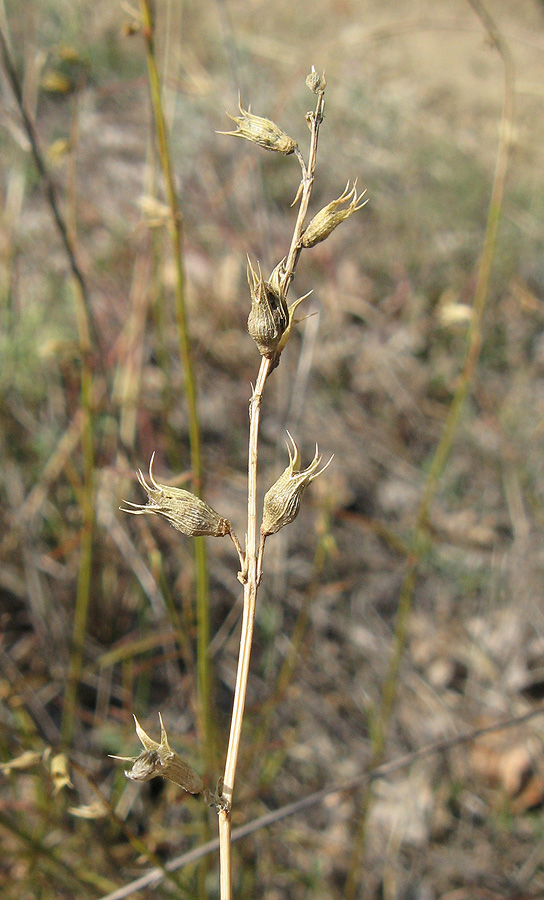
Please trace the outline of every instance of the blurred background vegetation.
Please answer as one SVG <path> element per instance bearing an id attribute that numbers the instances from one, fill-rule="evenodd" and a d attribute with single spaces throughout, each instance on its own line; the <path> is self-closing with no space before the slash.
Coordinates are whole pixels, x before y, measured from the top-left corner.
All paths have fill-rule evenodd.
<path id="1" fill-rule="evenodd" d="M 268 542 L 233 824 L 238 825 L 329 784 L 358 776 L 374 758 L 402 583 L 417 554 L 392 716 L 383 741 L 389 760 L 443 738 L 538 708 L 544 693 L 543 525 L 544 521 L 544 79 L 544 6 L 536 0 L 500 0 L 488 6 L 515 62 L 515 114 L 503 206 L 483 320 L 480 359 L 443 474 L 414 547 L 421 498 L 464 362 L 495 169 L 504 92 L 502 60 L 474 9 L 460 0 L 320 0 L 293 2 L 156 0 L 156 50 L 183 226 L 187 315 L 197 382 L 205 498 L 244 534 L 247 401 L 260 362 L 245 330 L 249 301 L 245 272 L 246 253 L 270 270 L 287 251 L 300 172 L 296 162 L 221 135 L 239 103 L 275 121 L 307 150 L 308 70 L 325 70 L 328 84 L 312 211 L 340 195 L 349 177 L 368 189 L 369 204 L 325 242 L 302 256 L 294 288 L 299 295 L 313 288 L 310 312 L 271 378 L 263 410 L 261 491 L 285 466 L 284 433 L 288 426 L 310 462 L 316 440 L 335 463 L 310 490 L 297 522 Z M 189 428 L 174 298 L 176 279 L 147 78 L 145 47 L 129 3 L 8 0 L 0 5 L 1 24 L 89 297 L 74 280 L 5 67 L 1 73 L 0 192 L 0 761 L 0 889 L 4 898 L 98 898 L 215 834 L 215 815 L 168 783 L 133 786 L 107 754 L 138 754 L 132 713 L 156 739 L 160 710 L 173 746 L 214 784 L 222 768 L 234 684 L 241 610 L 236 557 L 229 542 L 208 541 L 210 686 L 207 739 L 199 701 L 194 546 L 160 521 L 122 517 L 119 501 L 144 502 L 133 473 L 155 453 L 158 480 L 190 483 Z M 360 791 L 335 795 L 312 811 L 256 833 L 235 846 L 236 897 L 415 899 L 541 897 L 544 885 L 542 722 L 536 717 L 527 725 L 421 761 L 376 786 L 362 852 Z M 181 871 L 178 895 L 216 897 L 216 859 Z M 172 896 L 166 880 L 154 894 Z"/>

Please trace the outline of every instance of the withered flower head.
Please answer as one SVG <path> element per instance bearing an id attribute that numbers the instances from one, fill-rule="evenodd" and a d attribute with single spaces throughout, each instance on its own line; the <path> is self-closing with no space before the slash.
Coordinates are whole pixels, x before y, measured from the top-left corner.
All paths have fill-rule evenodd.
<path id="1" fill-rule="evenodd" d="M 237 136 L 258 144 L 268 150 L 278 152 L 287 155 L 293 153 L 297 146 L 296 142 L 278 127 L 275 123 L 268 119 L 253 115 L 249 110 L 244 110 L 239 97 L 239 104 L 240 116 L 232 116 L 227 113 L 228 117 L 236 123 L 237 127 L 235 131 L 217 133 Z"/>
<path id="2" fill-rule="evenodd" d="M 0 762 L 0 771 L 7 776 L 11 774 L 14 771 L 25 770 L 33 766 L 43 758 L 43 753 L 28 750 L 19 755 L 19 756 L 5 762 Z"/>
<path id="3" fill-rule="evenodd" d="M 339 224 L 364 206 L 368 201 L 363 199 L 366 190 L 358 195 L 356 190 L 357 180 L 350 189 L 349 180 L 341 196 L 323 208 L 313 217 L 302 235 L 302 247 L 309 248 L 326 239 Z M 342 208 L 342 204 L 349 204 Z"/>
<path id="4" fill-rule="evenodd" d="M 321 75 L 317 73 L 313 65 L 310 73 L 306 79 L 306 85 L 313 93 L 317 94 L 325 90 L 326 85 L 325 72 Z"/>
<path id="5" fill-rule="evenodd" d="M 321 470 L 317 471 L 322 459 L 317 446 L 313 460 L 305 470 L 300 471 L 300 452 L 291 435 L 287 432 L 292 448 L 287 444 L 289 459 L 289 464 L 282 474 L 265 495 L 263 507 L 263 517 L 261 527 L 261 533 L 266 536 L 275 533 L 295 519 L 299 511 L 302 496 L 308 484 L 320 475 L 329 465 L 333 458 L 332 456 Z"/>
<path id="6" fill-rule="evenodd" d="M 121 511 L 137 515 L 148 514 L 153 514 L 163 517 L 174 527 L 186 535 L 194 537 L 206 535 L 215 536 L 223 536 L 231 533 L 231 525 L 229 521 L 221 516 L 207 504 L 195 495 L 185 490 L 157 483 L 153 474 L 153 465 L 155 452 L 150 459 L 149 472 L 150 485 L 146 481 L 140 469 L 138 472 L 138 480 L 149 496 L 147 505 L 134 504 L 129 501 L 125 501 L 132 509 L 120 507 Z"/>
<path id="7" fill-rule="evenodd" d="M 249 333 L 254 340 L 262 356 L 273 359 L 278 355 L 278 344 L 289 323 L 289 313 L 280 282 L 280 278 L 275 269 L 269 282 L 265 281 L 259 263 L 255 272 L 248 257 L 247 274 L 251 297 L 251 308 L 248 318 L 247 327 Z"/>
<path id="8" fill-rule="evenodd" d="M 198 794 L 204 791 L 204 784 L 199 775 L 170 747 L 160 712 L 159 717 L 161 729 L 161 739 L 159 743 L 150 738 L 140 725 L 134 715 L 136 733 L 144 748 L 143 752 L 137 757 L 130 757 L 112 756 L 112 758 L 132 763 L 131 769 L 125 772 L 126 777 L 134 781 L 140 782 L 147 781 L 160 776 L 168 779 L 192 794 Z"/>
<path id="9" fill-rule="evenodd" d="M 53 755 L 50 761 L 50 770 L 54 785 L 54 793 L 57 794 L 65 787 L 74 788 L 70 778 L 68 757 L 63 753 Z"/>

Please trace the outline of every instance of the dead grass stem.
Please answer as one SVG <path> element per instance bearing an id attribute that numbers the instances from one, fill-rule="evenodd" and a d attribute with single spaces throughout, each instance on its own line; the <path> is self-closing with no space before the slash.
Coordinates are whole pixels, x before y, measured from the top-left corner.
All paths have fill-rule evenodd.
<path id="1" fill-rule="evenodd" d="M 402 661 L 419 568 L 428 527 L 430 507 L 438 489 L 441 476 L 450 456 L 464 406 L 473 382 L 482 344 L 482 320 L 488 294 L 490 276 L 496 251 L 498 227 L 502 209 L 507 169 L 514 123 L 514 101 L 515 75 L 513 58 L 508 45 L 483 3 L 478 0 L 467 0 L 482 22 L 492 44 L 498 50 L 504 69 L 503 102 L 495 170 L 487 222 L 480 259 L 470 322 L 467 334 L 465 359 L 440 439 L 432 458 L 419 507 L 412 539 L 412 547 L 401 588 L 388 667 L 382 688 L 381 703 L 373 732 L 371 769 L 383 763 L 388 731 L 397 696 Z M 371 802 L 371 789 L 367 788 L 364 793 L 359 812 L 351 860 L 345 887 L 345 900 L 355 900 L 360 886 L 360 874 L 365 853 L 367 821 Z"/>

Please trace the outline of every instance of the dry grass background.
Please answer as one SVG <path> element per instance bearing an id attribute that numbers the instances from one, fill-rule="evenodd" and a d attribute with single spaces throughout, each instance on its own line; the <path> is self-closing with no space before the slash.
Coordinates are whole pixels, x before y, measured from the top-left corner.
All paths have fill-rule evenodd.
<path id="1" fill-rule="evenodd" d="M 298 295 L 313 287 L 313 317 L 304 322 L 273 376 L 263 412 L 262 487 L 269 485 L 284 465 L 283 434 L 288 425 L 310 460 L 315 442 L 336 458 L 290 530 L 269 541 L 250 684 L 235 824 L 364 770 L 388 657 L 408 544 L 430 459 L 441 432 L 463 358 L 467 319 L 451 320 L 471 303 L 494 170 L 502 97 L 502 67 L 471 7 L 461 2 L 211 2 L 197 3 L 159 3 L 158 36 L 185 232 L 189 316 L 199 387 L 207 499 L 243 531 L 247 403 L 258 360 L 244 327 L 249 303 L 244 271 L 246 251 L 271 267 L 286 251 L 299 172 L 296 164 L 216 134 L 241 98 L 305 144 L 308 97 L 303 80 L 312 64 L 327 72 L 328 94 L 312 209 L 339 195 L 349 177 L 357 176 L 371 198 L 365 210 L 302 259 L 297 278 Z M 160 709 L 177 749 L 199 768 L 195 713 L 192 547 L 166 526 L 124 519 L 116 510 L 121 497 L 141 501 L 132 471 L 157 451 L 156 473 L 168 476 L 188 469 L 188 439 L 172 301 L 172 268 L 159 205 L 140 199 L 160 196 L 140 38 L 121 35 L 126 13 L 114 3 L 27 2 L 6 4 L 12 39 L 42 140 L 62 191 L 76 164 L 78 246 L 115 389 L 113 404 L 96 396 L 96 510 L 91 605 L 72 754 L 148 848 L 165 860 L 202 840 L 194 800 L 181 802 L 172 785 L 129 786 L 106 754 L 133 751 L 132 711 L 155 737 Z M 428 544 L 419 573 L 387 754 L 390 759 L 435 740 L 532 709 L 544 695 L 543 523 L 544 519 L 544 267 L 542 222 L 544 210 L 544 6 L 535 0 L 501 0 L 492 9 L 516 62 L 516 125 L 477 377 L 431 515 Z M 77 332 L 66 262 L 3 79 L 0 365 L 0 749 L 2 760 L 58 743 L 78 571 L 82 489 Z M 426 760 L 377 785 L 359 896 L 423 900 L 543 896 L 544 888 L 542 721 Z M 85 821 L 68 811 L 94 800 L 88 783 L 76 770 L 73 788 L 56 795 L 44 766 L 2 778 L 0 886 L 5 898 L 98 897 L 148 866 L 110 819 Z M 240 897 L 341 898 L 361 795 L 354 792 L 248 838 L 236 850 Z M 209 541 L 215 715 L 219 748 L 224 746 L 235 674 L 240 596 L 232 547 Z M 74 134 L 74 97 L 44 90 L 52 73 L 75 77 L 67 46 L 84 60 L 85 86 L 78 94 L 79 133 L 71 156 L 58 155 L 58 140 Z M 279 691 L 278 675 L 293 647 L 293 634 L 301 634 L 294 670 Z M 197 895 L 192 871 L 182 896 Z M 216 896 L 214 867 L 207 879 L 208 896 Z"/>

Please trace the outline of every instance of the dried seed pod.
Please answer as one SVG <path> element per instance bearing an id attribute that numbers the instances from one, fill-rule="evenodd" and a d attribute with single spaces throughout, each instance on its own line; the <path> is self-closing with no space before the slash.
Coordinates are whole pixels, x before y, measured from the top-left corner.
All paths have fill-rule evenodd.
<path id="1" fill-rule="evenodd" d="M 217 133 L 237 136 L 258 144 L 268 150 L 288 155 L 294 152 L 297 146 L 296 142 L 278 127 L 275 123 L 268 119 L 253 115 L 249 110 L 244 110 L 239 97 L 239 104 L 240 116 L 232 116 L 227 113 L 228 117 L 237 124 L 237 130 L 228 132 L 219 132 Z"/>
<path id="2" fill-rule="evenodd" d="M 309 248 L 326 239 L 339 224 L 364 206 L 368 201 L 362 199 L 367 190 L 358 195 L 356 190 L 357 182 L 356 180 L 350 190 L 349 180 L 341 196 L 327 205 L 314 216 L 303 233 L 301 241 L 303 247 Z M 342 204 L 349 204 L 342 209 Z"/>
<path id="3" fill-rule="evenodd" d="M 65 787 L 73 788 L 74 786 L 71 781 L 69 771 L 69 762 L 67 757 L 63 752 L 52 756 L 50 763 L 50 770 L 54 785 L 54 793 L 57 794 Z"/>
<path id="4" fill-rule="evenodd" d="M 14 771 L 25 770 L 40 762 L 43 756 L 41 752 L 27 750 L 18 756 L 5 762 L 0 762 L 0 772 L 7 776 L 11 774 Z"/>
<path id="5" fill-rule="evenodd" d="M 146 514 L 154 514 L 163 517 L 174 527 L 185 535 L 193 537 L 206 535 L 219 537 L 232 533 L 232 527 L 229 521 L 221 516 L 206 503 L 195 495 L 185 490 L 157 483 L 153 474 L 154 452 L 149 467 L 149 477 L 151 484 L 147 483 L 141 471 L 138 469 L 138 480 L 149 496 L 147 505 L 134 504 L 129 501 L 125 501 L 132 509 L 120 507 L 121 511 L 137 515 Z"/>
<path id="6" fill-rule="evenodd" d="M 67 812 L 77 818 L 92 820 L 98 820 L 106 818 L 110 813 L 108 807 L 101 800 L 97 800 L 89 804 L 85 804 L 75 807 L 68 807 Z"/>
<path id="7" fill-rule="evenodd" d="M 255 272 L 248 257 L 247 274 L 251 297 L 251 308 L 248 318 L 247 327 L 249 333 L 254 340 L 262 356 L 272 359 L 278 356 L 277 349 L 281 338 L 289 323 L 289 312 L 279 284 L 280 279 L 278 274 L 274 279 L 274 284 L 270 281 L 266 282 L 263 277 L 259 263 Z"/>
<path id="8" fill-rule="evenodd" d="M 316 71 L 313 65 L 310 73 L 306 79 L 306 85 L 313 93 L 317 94 L 325 90 L 326 84 L 325 73 L 319 75 Z"/>
<path id="9" fill-rule="evenodd" d="M 204 784 L 199 775 L 170 747 L 160 712 L 159 717 L 161 729 L 161 739 L 159 743 L 150 738 L 140 725 L 135 716 L 134 717 L 137 734 L 145 750 L 137 757 L 130 757 L 112 756 L 112 758 L 133 763 L 131 769 L 125 772 L 126 777 L 137 782 L 147 781 L 160 776 L 168 779 L 192 794 L 198 794 L 204 791 Z"/>
<path id="10" fill-rule="evenodd" d="M 308 484 L 320 475 L 328 466 L 332 460 L 332 456 L 321 470 L 317 471 L 322 458 L 319 454 L 317 444 L 314 457 L 310 465 L 304 470 L 300 470 L 300 454 L 297 446 L 289 432 L 287 432 L 292 448 L 288 444 L 289 464 L 277 481 L 273 484 L 264 497 L 263 514 L 261 529 L 262 536 L 266 536 L 277 532 L 285 525 L 290 524 L 298 514 L 303 493 Z"/>

